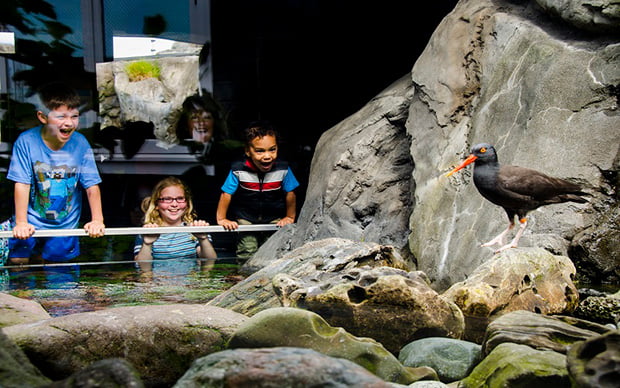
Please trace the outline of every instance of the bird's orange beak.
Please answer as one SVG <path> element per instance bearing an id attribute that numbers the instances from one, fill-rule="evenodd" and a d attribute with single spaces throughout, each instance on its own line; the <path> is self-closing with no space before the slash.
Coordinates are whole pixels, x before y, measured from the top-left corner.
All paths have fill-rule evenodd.
<path id="1" fill-rule="evenodd" d="M 477 158 L 478 157 L 472 154 L 467 158 L 457 167 L 453 169 L 453 170 L 446 174 L 447 177 L 451 176 L 451 175 L 467 166 L 468 165 L 474 162 Z"/>

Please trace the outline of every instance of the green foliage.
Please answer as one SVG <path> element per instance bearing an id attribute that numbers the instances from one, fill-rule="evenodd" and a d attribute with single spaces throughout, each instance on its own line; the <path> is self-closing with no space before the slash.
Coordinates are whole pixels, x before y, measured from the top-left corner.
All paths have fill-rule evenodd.
<path id="1" fill-rule="evenodd" d="M 126 65 L 125 70 L 129 77 L 130 82 L 135 82 L 150 78 L 155 78 L 159 79 L 161 70 L 158 64 L 154 62 L 148 61 L 135 61 L 137 62 L 132 62 Z"/>

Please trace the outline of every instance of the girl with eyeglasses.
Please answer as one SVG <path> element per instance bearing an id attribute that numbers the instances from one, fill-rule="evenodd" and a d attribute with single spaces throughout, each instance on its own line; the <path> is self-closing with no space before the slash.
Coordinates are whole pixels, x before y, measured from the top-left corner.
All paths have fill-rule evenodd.
<path id="1" fill-rule="evenodd" d="M 199 267 L 204 270 L 210 268 L 217 256 L 207 233 L 181 233 L 153 234 L 144 234 L 137 237 L 134 249 L 135 259 L 140 269 L 146 274 L 152 274 L 154 270 L 170 272 L 174 274 L 187 273 Z M 186 185 L 180 179 L 173 177 L 168 177 L 156 184 L 150 197 L 146 197 L 141 205 L 144 212 L 144 228 L 161 227 L 196 226 L 206 226 L 210 224 L 202 220 L 196 220 L 190 192 Z M 210 260 L 196 260 L 198 259 L 212 259 Z"/>

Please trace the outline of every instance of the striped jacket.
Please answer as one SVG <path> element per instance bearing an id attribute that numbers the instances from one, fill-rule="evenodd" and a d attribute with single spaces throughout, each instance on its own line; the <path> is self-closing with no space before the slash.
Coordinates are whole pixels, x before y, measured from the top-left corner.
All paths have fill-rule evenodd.
<path id="1" fill-rule="evenodd" d="M 286 161 L 277 160 L 271 170 L 265 173 L 259 172 L 249 159 L 233 162 L 227 179 L 222 187 L 222 191 L 232 195 L 232 200 L 228 219 L 244 219 L 254 224 L 267 223 L 286 215 L 285 197 L 286 193 L 294 190 L 299 184 Z"/>

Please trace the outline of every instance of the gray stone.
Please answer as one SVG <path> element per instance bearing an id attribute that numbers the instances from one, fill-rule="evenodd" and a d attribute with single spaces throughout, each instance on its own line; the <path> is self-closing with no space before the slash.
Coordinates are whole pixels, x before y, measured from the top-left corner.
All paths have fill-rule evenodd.
<path id="1" fill-rule="evenodd" d="M 391 385 L 354 363 L 345 359 L 329 357 L 310 349 L 303 349 L 291 347 L 276 347 L 260 349 L 243 349 L 227 350 L 209 355 L 195 361 L 183 377 L 175 384 L 173 388 L 244 387 L 366 387 L 389 388 Z"/>
<path id="2" fill-rule="evenodd" d="M 47 376 L 55 380 L 61 380 L 85 368 L 93 362 L 109 358 L 123 358 L 136 368 L 146 385 L 172 385 L 187 369 L 193 360 L 203 355 L 222 350 L 235 330 L 247 317 L 228 310 L 203 305 L 171 304 L 165 305 L 122 307 L 69 315 L 32 323 L 11 326 L 3 329 L 4 333 L 22 349 L 33 363 Z"/>
<path id="3" fill-rule="evenodd" d="M 398 357 L 400 362 L 405 366 L 414 367 L 427 366 L 432 368 L 436 371 L 440 381 L 448 383 L 463 379 L 468 376 L 471 371 L 478 363 L 481 359 L 481 346 L 471 342 L 448 338 L 436 337 L 418 339 L 410 343 L 401 349 Z"/>

